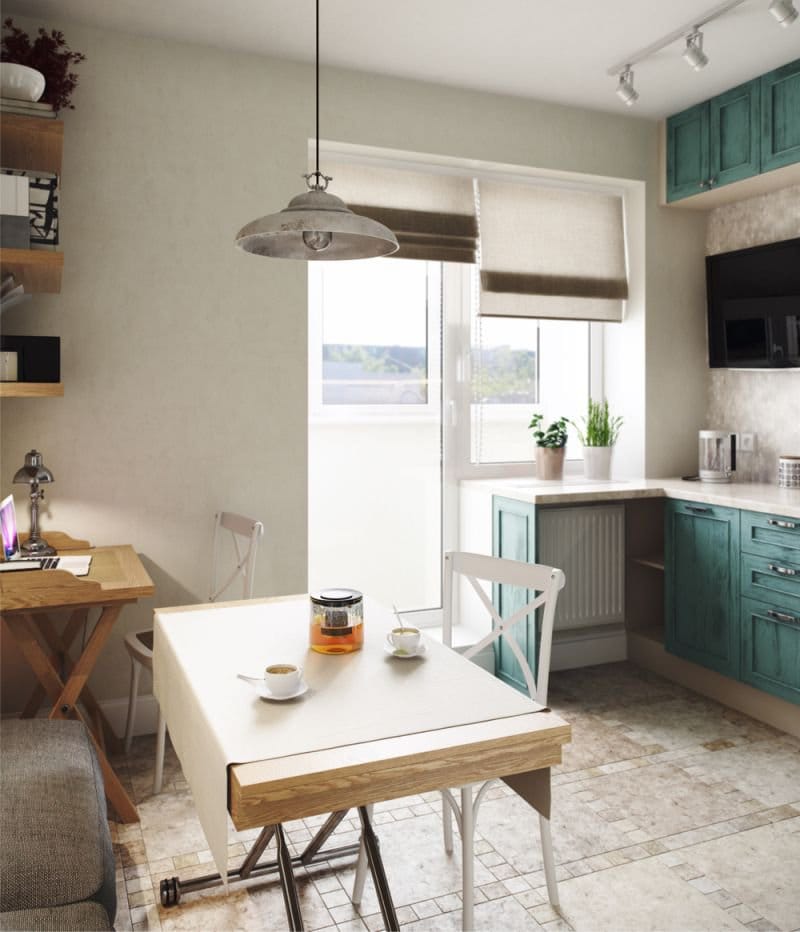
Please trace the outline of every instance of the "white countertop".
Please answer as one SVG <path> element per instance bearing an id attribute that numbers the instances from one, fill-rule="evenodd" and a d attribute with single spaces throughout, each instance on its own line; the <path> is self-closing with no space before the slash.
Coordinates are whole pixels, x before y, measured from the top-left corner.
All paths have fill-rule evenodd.
<path id="1" fill-rule="evenodd" d="M 772 484 L 746 482 L 714 483 L 683 480 L 679 478 L 595 481 L 577 477 L 568 477 L 559 481 L 545 481 L 532 478 L 526 479 L 467 480 L 466 484 L 512 499 L 539 505 L 575 504 L 666 497 L 746 510 L 800 518 L 800 489 L 785 489 Z"/>

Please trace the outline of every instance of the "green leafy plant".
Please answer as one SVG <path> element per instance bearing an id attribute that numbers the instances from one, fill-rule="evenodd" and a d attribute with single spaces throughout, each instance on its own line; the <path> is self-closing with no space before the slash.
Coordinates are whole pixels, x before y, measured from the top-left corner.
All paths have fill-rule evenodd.
<path id="1" fill-rule="evenodd" d="M 51 104 L 56 111 L 66 108 L 73 109 L 70 99 L 78 83 L 78 75 L 71 71 L 71 66 L 84 61 L 86 56 L 70 49 L 61 31 L 54 29 L 49 32 L 39 27 L 37 36 L 33 42 L 25 31 L 15 25 L 10 17 L 3 21 L 4 33 L 0 42 L 0 60 L 27 66 L 43 73 L 46 85 L 42 98 L 43 102 Z"/>
<path id="2" fill-rule="evenodd" d="M 568 420 L 562 417 L 551 423 L 545 431 L 541 429 L 543 418 L 542 414 L 537 413 L 533 415 L 529 426 L 533 431 L 533 435 L 537 446 L 549 448 L 561 448 L 565 446 L 567 441 L 567 428 Z"/>
<path id="3" fill-rule="evenodd" d="M 588 412 L 586 417 L 582 418 L 583 428 L 574 422 L 570 422 L 577 432 L 582 445 L 586 447 L 609 447 L 614 445 L 618 437 L 623 421 L 621 416 L 612 417 L 610 414 L 608 401 L 596 402 L 590 398 L 588 404 Z"/>

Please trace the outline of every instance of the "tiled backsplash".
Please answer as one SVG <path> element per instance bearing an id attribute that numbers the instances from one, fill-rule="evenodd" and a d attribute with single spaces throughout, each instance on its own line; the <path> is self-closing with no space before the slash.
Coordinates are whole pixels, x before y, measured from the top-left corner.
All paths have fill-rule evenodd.
<path id="1" fill-rule="evenodd" d="M 776 482 L 777 458 L 780 454 L 800 454 L 800 370 L 772 372 L 748 371 L 710 370 L 706 425 L 710 429 L 757 433 L 756 454 L 740 456 L 740 478 Z M 716 208 L 709 215 L 706 245 L 707 254 L 729 251 L 800 236 L 800 185 L 794 185 L 776 192 Z"/>

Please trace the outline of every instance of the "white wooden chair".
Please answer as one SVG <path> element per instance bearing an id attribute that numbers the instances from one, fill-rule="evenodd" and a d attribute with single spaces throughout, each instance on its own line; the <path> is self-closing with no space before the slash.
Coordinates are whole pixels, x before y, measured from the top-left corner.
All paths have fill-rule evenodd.
<path id="1" fill-rule="evenodd" d="M 453 584 L 462 577 L 470 584 L 492 619 L 492 630 L 462 655 L 469 660 L 504 635 L 516 624 L 540 608 L 537 682 L 521 647 L 513 636 L 507 636 L 504 643 L 510 648 L 519 663 L 530 697 L 542 705 L 546 705 L 554 618 L 558 595 L 566 581 L 561 569 L 463 552 L 445 553 L 443 605 L 443 642 L 451 648 L 454 616 L 459 600 Z M 460 787 L 460 806 L 450 789 L 443 790 L 443 821 L 445 850 L 451 854 L 453 849 L 452 818 L 458 823 L 462 845 L 462 926 L 464 930 L 474 929 L 474 829 L 479 807 L 493 781 L 487 781 L 473 794 L 474 785 Z M 527 591 L 524 604 L 503 620 L 479 581 L 519 587 Z M 540 831 L 545 874 L 550 902 L 557 908 L 559 904 L 549 818 L 540 815 Z M 362 844 L 356 868 L 352 901 L 357 905 L 361 900 L 366 872 L 366 860 Z"/>
<path id="2" fill-rule="evenodd" d="M 215 517 L 210 590 L 208 601 L 215 603 L 238 578 L 242 583 L 242 599 L 252 598 L 255 563 L 260 539 L 264 531 L 264 526 L 260 521 L 230 512 L 220 512 Z M 153 671 L 153 629 L 146 629 L 128 634 L 124 642 L 131 659 L 131 675 L 129 701 L 125 735 L 125 752 L 129 753 L 132 741 L 140 674 L 143 668 Z M 160 793 L 162 787 L 166 732 L 166 723 L 159 708 L 154 783 L 154 794 Z M 226 537 L 231 544 L 235 555 L 233 569 L 219 582 L 219 564 Z"/>

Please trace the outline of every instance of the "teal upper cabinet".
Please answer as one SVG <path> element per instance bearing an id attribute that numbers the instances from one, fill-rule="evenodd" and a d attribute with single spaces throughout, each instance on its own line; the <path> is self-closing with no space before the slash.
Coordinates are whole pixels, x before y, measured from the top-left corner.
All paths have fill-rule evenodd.
<path id="1" fill-rule="evenodd" d="M 758 174 L 760 167 L 760 133 L 759 122 L 760 100 L 760 82 L 756 80 L 740 86 L 720 95 L 709 102 L 710 155 L 710 168 L 709 187 L 725 184 Z"/>
<path id="2" fill-rule="evenodd" d="M 670 201 L 700 193 L 706 188 L 709 175 L 709 108 L 707 102 L 686 110 L 668 119 L 667 124 L 667 197 Z"/>
<path id="3" fill-rule="evenodd" d="M 800 59 L 730 90 L 667 119 L 666 153 L 667 173 L 666 194 L 669 203 L 795 163 L 800 163 Z"/>
<path id="4" fill-rule="evenodd" d="M 762 135 L 761 172 L 767 171 L 800 161 L 800 59 L 761 77 Z"/>
<path id="5" fill-rule="evenodd" d="M 667 122 L 667 200 L 672 201 L 696 194 L 712 188 L 758 174 L 760 165 L 760 138 L 759 133 L 760 83 L 755 80 L 669 118 Z"/>
<path id="6" fill-rule="evenodd" d="M 739 677 L 738 599 L 738 575 L 736 571 L 739 531 L 739 511 L 732 509 L 681 501 L 669 501 L 666 508 L 665 555 L 666 647 L 671 652 L 727 675 Z"/>

